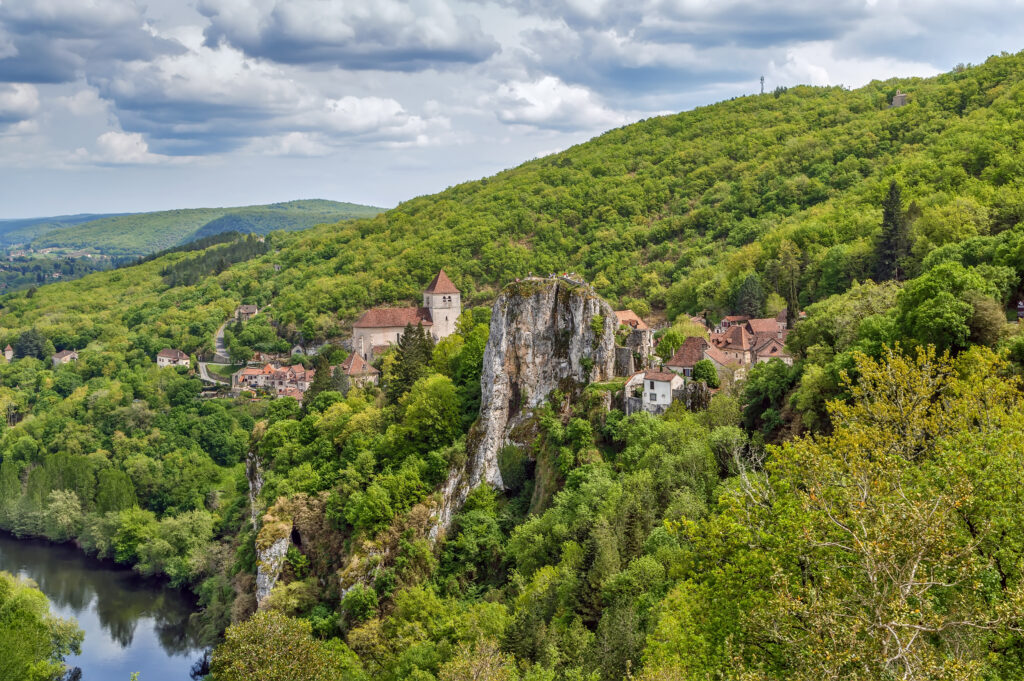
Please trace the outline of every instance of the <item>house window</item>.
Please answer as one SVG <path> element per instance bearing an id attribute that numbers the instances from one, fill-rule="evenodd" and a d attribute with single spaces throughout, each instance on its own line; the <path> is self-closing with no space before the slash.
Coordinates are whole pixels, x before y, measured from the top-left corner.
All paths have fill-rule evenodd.
<path id="1" fill-rule="evenodd" d="M 657 397 L 656 393 L 652 392 L 650 393 L 649 394 L 649 401 L 653 402 L 657 402 Z"/>
<path id="2" fill-rule="evenodd" d="M 655 390 L 653 389 L 655 388 L 654 381 L 650 381 L 650 386 L 649 386 L 651 390 Z"/>
<path id="3" fill-rule="evenodd" d="M 692 368 L 683 368 L 683 372 L 684 376 L 689 377 L 692 375 Z"/>

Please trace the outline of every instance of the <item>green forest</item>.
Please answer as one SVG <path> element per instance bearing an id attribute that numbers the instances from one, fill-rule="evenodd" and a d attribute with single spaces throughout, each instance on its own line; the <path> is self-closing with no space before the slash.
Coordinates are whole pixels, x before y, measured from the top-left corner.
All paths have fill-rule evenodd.
<path id="1" fill-rule="evenodd" d="M 91 249 L 99 253 L 121 257 L 145 255 L 197 239 L 231 231 L 263 235 L 276 230 L 302 230 L 313 226 L 352 218 L 369 217 L 380 213 L 383 209 L 358 204 L 321 200 L 298 200 L 258 206 L 186 209 L 118 215 L 76 216 L 68 218 L 41 218 L 37 220 L 0 221 L 0 241 L 10 244 L 25 243 L 36 249 L 52 248 Z"/>
<path id="2" fill-rule="evenodd" d="M 1024 267 L 1024 52 L 928 78 L 874 82 L 860 89 L 795 87 L 627 125 L 573 148 L 367 218 L 170 252 L 139 264 L 0 297 L 0 344 L 12 343 L 16 359 L 0 366 L 0 529 L 76 543 L 85 551 L 195 590 L 202 609 L 199 638 L 213 645 L 211 679 L 587 680 L 1024 679 L 1024 504 L 1015 482 L 1024 472 L 1024 338 L 1015 320 Z M 604 409 L 602 396 L 614 383 L 551 393 L 531 421 L 531 445 L 501 450 L 503 489 L 476 488 L 441 539 L 431 538 L 431 514 L 449 470 L 464 461 L 481 400 L 480 377 L 493 300 L 515 278 L 555 271 L 578 271 L 613 305 L 663 324 L 658 351 L 675 349 L 690 317 L 803 310 L 786 341 L 795 363 L 763 362 L 694 413 L 677 404 L 661 417 Z M 359 314 L 372 305 L 412 304 L 442 266 L 463 293 L 457 332 L 435 344 L 414 328 L 378 361 L 382 386 L 358 387 L 320 371 L 305 400 L 200 399 L 201 382 L 185 367 L 158 369 L 153 358 L 162 347 L 211 355 L 215 330 L 242 304 L 258 304 L 260 316 L 229 331 L 238 352 L 345 339 Z M 263 528 L 294 527 L 281 579 L 257 614 L 255 597 L 256 547 L 266 548 L 268 533 L 254 530 L 245 467 L 250 456 L 267 466 L 258 498 Z M 79 361 L 53 368 L 49 354 L 77 349 Z M 907 106 L 888 108 L 896 89 L 909 93 Z"/>

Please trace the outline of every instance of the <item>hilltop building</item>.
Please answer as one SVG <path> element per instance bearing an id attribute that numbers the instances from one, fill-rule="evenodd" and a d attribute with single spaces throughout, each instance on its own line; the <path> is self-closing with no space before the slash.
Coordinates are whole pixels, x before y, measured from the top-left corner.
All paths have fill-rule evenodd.
<path id="1" fill-rule="evenodd" d="M 454 333 L 457 320 L 461 312 L 461 294 L 442 268 L 423 293 L 423 305 L 418 307 L 390 308 L 373 308 L 365 312 L 353 325 L 353 350 L 365 360 L 371 360 L 375 347 L 385 346 L 397 343 L 407 325 L 422 325 L 433 337 L 436 342 Z"/>
<path id="2" fill-rule="evenodd" d="M 897 90 L 897 92 L 894 96 L 891 103 L 889 108 L 898 108 L 904 106 L 908 103 L 907 100 L 907 94 Z"/>
<path id="3" fill-rule="evenodd" d="M 158 353 L 156 359 L 158 367 L 179 366 L 190 367 L 190 356 L 180 350 L 176 349 L 165 348 Z"/>
<path id="4" fill-rule="evenodd" d="M 11 345 L 9 343 L 4 350 L 4 355 L 5 359 L 9 362 L 13 360 L 14 356 L 14 351 Z"/>

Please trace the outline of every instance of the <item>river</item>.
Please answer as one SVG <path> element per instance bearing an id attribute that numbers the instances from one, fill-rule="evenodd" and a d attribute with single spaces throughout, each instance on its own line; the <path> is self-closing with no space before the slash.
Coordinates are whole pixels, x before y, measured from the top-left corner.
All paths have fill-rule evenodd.
<path id="1" fill-rule="evenodd" d="M 196 609 L 195 600 L 186 592 L 170 588 L 156 580 L 142 578 L 126 569 L 88 557 L 70 545 L 57 545 L 38 540 L 18 539 L 0 531 L 0 570 L 32 578 L 51 602 L 51 611 L 62 617 L 74 616 L 85 633 L 81 654 L 67 659 L 68 668 L 80 667 L 82 681 L 129 681 L 132 672 L 140 672 L 139 681 L 189 681 L 192 666 L 203 657 L 204 649 L 195 642 L 189 622 L 190 616 Z"/>

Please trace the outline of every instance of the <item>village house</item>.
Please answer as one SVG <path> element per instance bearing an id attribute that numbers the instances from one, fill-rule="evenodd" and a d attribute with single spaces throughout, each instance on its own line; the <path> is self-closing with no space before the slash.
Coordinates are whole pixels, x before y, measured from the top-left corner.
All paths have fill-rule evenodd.
<path id="1" fill-rule="evenodd" d="M 376 349 L 397 343 L 407 325 L 415 326 L 421 325 L 438 341 L 452 334 L 461 311 L 460 292 L 442 269 L 423 293 L 423 305 L 416 307 L 392 308 L 373 308 L 365 312 L 353 325 L 353 350 L 365 360 L 370 360 Z"/>
<path id="2" fill-rule="evenodd" d="M 631 309 L 615 311 L 616 318 L 619 326 L 627 326 L 635 330 L 648 330 L 650 327 Z"/>
<path id="3" fill-rule="evenodd" d="M 691 377 L 696 363 L 705 359 L 711 361 L 721 381 L 737 378 L 736 373 L 740 365 L 728 357 L 725 353 L 705 339 L 700 337 L 688 337 L 665 365 L 666 368 L 687 378 Z"/>
<path id="4" fill-rule="evenodd" d="M 190 367 L 190 356 L 177 349 L 166 348 L 157 353 L 156 360 L 159 367 L 179 366 Z"/>
<path id="5" fill-rule="evenodd" d="M 767 338 L 759 345 L 754 350 L 755 363 L 769 362 L 773 359 L 779 359 L 789 366 L 793 365 L 793 357 L 787 353 L 783 342 L 776 338 Z"/>
<path id="6" fill-rule="evenodd" d="M 235 315 L 235 320 L 243 323 L 248 321 L 258 314 L 258 307 L 255 305 L 244 304 L 246 305 L 240 305 L 236 308 Z"/>
<path id="7" fill-rule="evenodd" d="M 304 393 L 312 383 L 315 375 L 315 369 L 305 369 L 302 365 L 276 366 L 272 364 L 267 364 L 263 367 L 245 367 L 232 375 L 232 388 L 236 390 L 244 389 L 255 390 L 264 390 L 275 393 L 281 396 L 289 391 L 294 390 Z"/>
<path id="8" fill-rule="evenodd" d="M 77 352 L 73 350 L 64 350 L 53 355 L 51 359 L 54 368 L 57 368 L 61 365 L 67 364 L 73 361 L 77 361 L 79 357 Z"/>
<path id="9" fill-rule="evenodd" d="M 4 355 L 5 359 L 9 362 L 13 360 L 14 356 L 14 351 L 11 345 L 9 343 L 4 350 Z"/>
<path id="10" fill-rule="evenodd" d="M 379 371 L 364 360 L 362 356 L 357 353 L 351 353 L 346 360 L 339 366 L 339 370 L 349 377 L 350 384 L 356 386 L 362 386 L 368 384 L 377 384 L 379 380 Z"/>
<path id="11" fill-rule="evenodd" d="M 649 413 L 657 415 L 665 412 L 684 386 L 684 379 L 676 373 L 669 371 L 648 370 L 637 372 L 628 378 L 624 386 L 625 398 L 625 410 L 627 415 L 643 410 Z"/>

